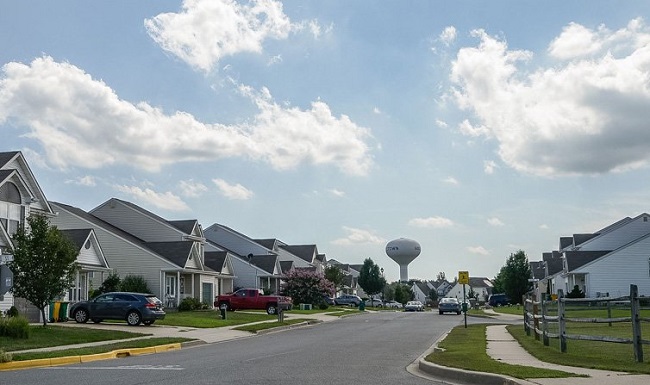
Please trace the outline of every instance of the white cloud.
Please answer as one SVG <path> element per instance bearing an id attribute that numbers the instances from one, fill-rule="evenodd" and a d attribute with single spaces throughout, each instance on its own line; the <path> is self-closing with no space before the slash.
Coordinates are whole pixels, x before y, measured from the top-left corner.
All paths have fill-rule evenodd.
<path id="1" fill-rule="evenodd" d="M 435 122 L 437 127 L 442 128 L 447 128 L 449 124 L 444 121 L 439 119 L 436 119 Z"/>
<path id="2" fill-rule="evenodd" d="M 87 176 L 80 177 L 73 180 L 68 180 L 64 183 L 69 184 L 73 184 L 81 186 L 91 187 L 96 186 L 96 181 L 94 177 L 89 175 L 85 175 Z"/>
<path id="3" fill-rule="evenodd" d="M 602 26 L 594 32 L 576 24 L 569 25 L 552 44 L 549 50 L 555 57 L 566 58 L 569 48 L 577 55 L 591 55 L 568 60 L 549 63 L 547 68 L 536 67 L 532 71 L 519 64 L 532 60 L 532 52 L 517 50 L 509 50 L 506 43 L 479 30 L 472 33 L 480 40 L 478 46 L 461 48 L 452 66 L 451 79 L 455 84 L 454 95 L 457 106 L 474 114 L 475 123 L 467 123 L 461 131 L 465 134 L 473 137 L 477 135 L 496 139 L 499 147 L 498 154 L 504 163 L 522 172 L 545 176 L 606 173 L 647 166 L 650 162 L 650 133 L 647 129 L 647 123 L 650 119 L 650 82 L 646 81 L 650 76 L 650 31 L 638 18 L 619 31 L 611 32 Z"/>
<path id="4" fill-rule="evenodd" d="M 489 225 L 497 227 L 504 226 L 504 224 L 499 218 L 493 217 L 491 219 L 490 217 L 487 221 Z"/>
<path id="5" fill-rule="evenodd" d="M 337 239 L 331 242 L 332 244 L 350 246 L 348 245 L 369 244 L 381 244 L 386 242 L 386 240 L 377 235 L 370 231 L 366 230 L 348 227 L 344 226 L 343 230 L 348 233 L 346 237 Z"/>
<path id="6" fill-rule="evenodd" d="M 498 166 L 495 161 L 487 160 L 485 161 L 484 162 L 484 173 L 490 175 L 494 173 L 496 168 L 498 168 Z"/>
<path id="7" fill-rule="evenodd" d="M 158 208 L 171 211 L 189 211 L 190 207 L 177 196 L 170 192 L 160 193 L 148 188 L 144 189 L 135 186 L 115 185 L 114 188 L 119 191 L 126 194 L 130 197 L 142 202 L 148 203 Z"/>
<path id="8" fill-rule="evenodd" d="M 447 218 L 437 216 L 433 217 L 423 218 L 414 218 L 408 221 L 408 225 L 416 227 L 433 228 L 446 228 L 451 227 L 454 225 L 453 221 Z"/>
<path id="9" fill-rule="evenodd" d="M 261 53 L 263 41 L 269 39 L 286 39 L 291 31 L 299 27 L 292 24 L 288 16 L 284 14 L 282 2 L 271 0 L 253 0 L 244 4 L 229 0 L 184 0 L 181 13 L 164 13 L 143 21 L 148 33 L 163 49 L 175 55 L 190 65 L 203 71 L 210 71 L 223 57 L 245 52 Z M 315 28 L 310 24 L 313 34 Z"/>
<path id="10" fill-rule="evenodd" d="M 0 124 L 9 119 L 17 126 L 24 126 L 30 130 L 25 136 L 41 142 L 45 158 L 51 166 L 62 169 L 73 167 L 98 168 L 123 164 L 151 171 L 158 171 L 161 167 L 178 162 L 207 162 L 224 158 L 241 157 L 264 161 L 279 170 L 294 168 L 303 163 L 322 165 L 336 165 L 342 172 L 354 175 L 365 175 L 373 164 L 368 145 L 364 142 L 371 137 L 369 130 L 357 125 L 346 116 L 335 117 L 326 103 L 321 101 L 312 102 L 311 108 L 307 110 L 282 106 L 276 103 L 266 89 L 256 92 L 249 88 L 241 87 L 243 94 L 256 104 L 259 110 L 250 123 L 235 125 L 209 124 L 198 121 L 190 114 L 178 111 L 170 115 L 144 102 L 133 104 L 120 99 L 104 82 L 94 80 L 80 69 L 68 63 L 57 63 L 50 57 L 36 58 L 30 65 L 12 62 L 2 67 L 4 77 L 0 77 Z"/>
<path id="11" fill-rule="evenodd" d="M 374 107 L 373 109 L 373 113 L 378 114 L 382 114 L 382 112 L 378 107 Z"/>
<path id="12" fill-rule="evenodd" d="M 469 246 L 471 247 L 467 247 L 467 251 L 468 251 L 473 254 L 477 254 L 481 255 L 486 256 L 490 254 L 484 247 L 480 246 Z"/>
<path id="13" fill-rule="evenodd" d="M 455 41 L 457 36 L 457 32 L 456 28 L 452 26 L 447 26 L 440 35 L 439 38 L 440 41 L 447 46 L 449 46 Z"/>
<path id="14" fill-rule="evenodd" d="M 332 189 L 328 190 L 330 194 L 337 197 L 341 197 L 345 196 L 345 192 L 337 189 Z"/>
<path id="15" fill-rule="evenodd" d="M 191 179 L 189 180 L 181 180 L 179 183 L 179 187 L 183 195 L 187 197 L 199 197 L 204 193 L 208 191 L 208 189 L 205 185 L 200 182 L 196 182 Z"/>
<path id="16" fill-rule="evenodd" d="M 277 55 L 272 57 L 271 58 L 268 62 L 267 65 L 270 66 L 283 62 L 282 55 Z"/>
<path id="17" fill-rule="evenodd" d="M 449 176 L 443 180 L 444 183 L 452 185 L 459 185 L 459 183 L 457 179 L 453 177 Z"/>
<path id="18" fill-rule="evenodd" d="M 230 184 L 222 179 L 213 179 L 213 183 L 218 187 L 221 194 L 227 198 L 233 200 L 247 200 L 253 197 L 254 193 L 240 184 Z"/>
<path id="19" fill-rule="evenodd" d="M 542 224 L 538 227 L 543 230 L 548 230 L 549 228 L 550 227 L 546 224 Z"/>

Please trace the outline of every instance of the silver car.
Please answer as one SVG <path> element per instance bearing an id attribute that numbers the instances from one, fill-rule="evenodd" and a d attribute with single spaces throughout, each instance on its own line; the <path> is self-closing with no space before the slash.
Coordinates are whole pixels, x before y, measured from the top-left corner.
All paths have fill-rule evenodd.
<path id="1" fill-rule="evenodd" d="M 356 295 L 349 295 L 345 294 L 335 298 L 334 301 L 336 305 L 344 305 L 355 306 L 359 306 L 362 301 L 360 297 Z"/>

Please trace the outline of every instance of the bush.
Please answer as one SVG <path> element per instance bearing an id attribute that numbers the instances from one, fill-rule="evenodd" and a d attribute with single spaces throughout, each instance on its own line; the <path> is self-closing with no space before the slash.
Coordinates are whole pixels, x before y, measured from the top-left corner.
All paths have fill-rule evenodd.
<path id="1" fill-rule="evenodd" d="M 25 317 L 19 316 L 0 318 L 0 336 L 7 336 L 16 339 L 20 338 L 25 339 L 29 338 L 29 322 Z"/>
<path id="2" fill-rule="evenodd" d="M 6 353 L 4 350 L 0 349 L 0 363 L 9 362 L 13 361 L 12 360 L 12 356 L 10 353 Z"/>
<path id="3" fill-rule="evenodd" d="M 6 315 L 8 317 L 17 317 L 19 314 L 18 310 L 15 306 L 11 306 L 10 309 L 7 310 Z"/>
<path id="4" fill-rule="evenodd" d="M 143 276 L 127 275 L 121 282 L 119 286 L 121 291 L 129 292 L 146 293 L 152 293 L 148 286 Z"/>
<path id="5" fill-rule="evenodd" d="M 319 309 L 321 310 L 325 310 L 329 308 L 329 305 L 327 303 L 323 302 L 321 302 L 318 306 Z"/>
<path id="6" fill-rule="evenodd" d="M 187 311 L 200 310 L 208 307 L 199 300 L 195 298 L 187 297 L 182 299 L 178 307 L 178 311 Z"/>

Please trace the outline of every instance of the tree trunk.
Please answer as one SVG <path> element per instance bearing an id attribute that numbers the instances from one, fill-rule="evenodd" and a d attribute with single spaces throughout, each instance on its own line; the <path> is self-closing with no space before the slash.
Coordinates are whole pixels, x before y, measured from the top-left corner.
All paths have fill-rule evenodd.
<path id="1" fill-rule="evenodd" d="M 41 307 L 40 309 L 43 322 L 43 325 L 41 326 L 45 327 L 47 324 L 47 318 L 45 314 L 45 307 Z"/>

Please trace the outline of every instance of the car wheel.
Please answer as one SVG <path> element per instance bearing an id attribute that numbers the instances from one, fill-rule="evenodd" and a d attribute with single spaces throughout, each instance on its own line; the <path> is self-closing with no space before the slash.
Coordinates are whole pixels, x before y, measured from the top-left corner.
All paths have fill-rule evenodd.
<path id="1" fill-rule="evenodd" d="M 88 313 L 85 308 L 81 308 L 74 311 L 74 318 L 77 323 L 86 323 L 88 320 Z"/>
<path id="2" fill-rule="evenodd" d="M 276 314 L 277 312 L 277 306 L 274 304 L 269 304 L 268 306 L 267 304 L 266 310 L 267 314 L 272 315 Z"/>
<path id="3" fill-rule="evenodd" d="M 92 321 L 94 323 L 98 323 L 102 322 L 102 319 L 97 318 L 93 318 Z"/>
<path id="4" fill-rule="evenodd" d="M 442 315 L 443 313 L 443 311 L 439 311 L 439 314 Z"/>
<path id="5" fill-rule="evenodd" d="M 149 321 L 143 321 L 143 323 L 145 326 L 149 326 L 153 324 L 156 321 L 152 320 L 147 320 Z"/>
<path id="6" fill-rule="evenodd" d="M 458 310 L 457 315 L 460 315 L 462 313 L 459 311 Z"/>
<path id="7" fill-rule="evenodd" d="M 141 315 L 136 311 L 131 311 L 127 314 L 126 319 L 128 325 L 132 326 L 136 326 L 140 324 L 141 322 Z"/>

